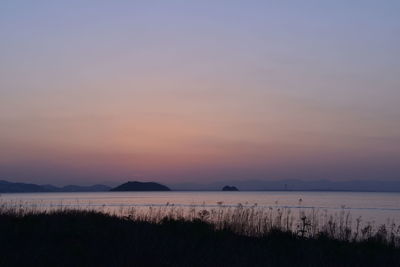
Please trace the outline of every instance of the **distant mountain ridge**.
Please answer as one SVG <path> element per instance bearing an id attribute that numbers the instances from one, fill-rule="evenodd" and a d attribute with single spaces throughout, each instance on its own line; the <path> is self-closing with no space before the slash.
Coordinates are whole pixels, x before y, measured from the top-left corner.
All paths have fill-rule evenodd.
<path id="1" fill-rule="evenodd" d="M 57 187 L 52 185 L 40 185 L 28 183 L 19 183 L 9 182 L 4 180 L 0 180 L 0 193 L 22 193 L 27 192 L 25 193 L 34 192 L 98 192 L 109 191 L 111 187 L 104 185 L 96 184 L 98 185 L 87 186 L 69 185 L 61 187 Z"/>
<path id="2" fill-rule="evenodd" d="M 290 180 L 227 180 L 210 183 L 197 184 L 193 183 L 167 184 L 166 189 L 176 191 L 220 191 L 226 184 L 233 184 L 242 191 L 346 191 L 369 192 L 400 192 L 400 181 L 357 180 L 340 181 L 320 180 L 297 180 L 294 179 Z M 93 192 L 116 191 L 123 191 L 125 190 L 116 190 L 108 186 L 99 184 L 99 185 L 86 186 L 70 185 L 59 187 L 51 185 L 40 185 L 29 183 L 10 182 L 4 180 L 0 180 L 0 193 L 47 192 Z M 146 189 L 126 190 L 125 191 L 167 191 L 163 187 L 162 189 L 150 190 Z M 158 185 L 165 186 L 160 184 Z"/>
<path id="3" fill-rule="evenodd" d="M 2 180 L 0 180 L 0 191 L 1 193 L 16 192 L 48 192 L 48 190 L 46 188 L 39 185 L 26 183 L 14 183 Z"/>
<path id="4" fill-rule="evenodd" d="M 367 192 L 400 192 L 400 181 L 392 180 L 387 181 L 371 180 L 352 180 L 342 181 L 320 180 L 298 180 L 294 179 L 276 180 L 270 180 L 255 179 L 251 180 L 226 180 L 208 183 L 185 183 L 167 184 L 172 190 L 181 191 L 220 191 L 221 188 L 227 184 L 233 184 L 238 187 L 242 191 L 344 191 Z"/>

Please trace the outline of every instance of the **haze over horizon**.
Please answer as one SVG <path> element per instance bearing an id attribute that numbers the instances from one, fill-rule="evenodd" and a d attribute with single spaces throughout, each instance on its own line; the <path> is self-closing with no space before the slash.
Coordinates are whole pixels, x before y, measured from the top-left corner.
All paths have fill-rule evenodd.
<path id="1" fill-rule="evenodd" d="M 31 1 L 16 1 L 4 0 L 0 5 L 0 180 L 29 182 L 41 184 L 91 184 L 105 181 L 150 180 L 167 183 L 199 182 L 204 183 L 226 180 L 266 179 L 342 180 L 400 180 L 400 1 L 394 1 L 229 1 Z"/>

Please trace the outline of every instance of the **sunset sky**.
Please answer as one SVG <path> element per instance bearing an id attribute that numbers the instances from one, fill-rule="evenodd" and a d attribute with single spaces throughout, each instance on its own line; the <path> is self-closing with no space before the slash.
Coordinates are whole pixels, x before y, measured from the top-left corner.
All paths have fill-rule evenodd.
<path id="1" fill-rule="evenodd" d="M 0 8 L 0 180 L 61 184 L 89 184 L 108 181 L 151 180 L 162 182 L 207 182 L 223 180 L 270 179 L 322 179 L 339 180 L 362 179 L 400 180 L 400 0 L 366 1 L 346 0 L 330 1 L 238 1 L 232 0 L 172 1 L 35 1 L 1 0 Z"/>

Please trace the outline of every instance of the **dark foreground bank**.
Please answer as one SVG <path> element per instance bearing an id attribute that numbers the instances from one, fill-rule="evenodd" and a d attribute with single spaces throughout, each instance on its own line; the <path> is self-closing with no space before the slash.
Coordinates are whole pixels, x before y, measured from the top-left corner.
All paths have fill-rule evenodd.
<path id="1" fill-rule="evenodd" d="M 159 224 L 134 221 L 100 213 L 87 211 L 61 211 L 48 214 L 33 213 L 19 216 L 15 214 L 0 214 L 0 266 L 177 266 L 400 266 L 400 250 L 377 240 L 369 240 L 355 243 L 333 240 L 322 236 L 312 239 L 304 239 L 292 233 L 285 233 L 281 231 L 273 231 L 261 238 L 240 236 L 230 231 L 215 231 L 212 225 L 199 221 L 192 222 L 175 220 L 165 220 Z"/>

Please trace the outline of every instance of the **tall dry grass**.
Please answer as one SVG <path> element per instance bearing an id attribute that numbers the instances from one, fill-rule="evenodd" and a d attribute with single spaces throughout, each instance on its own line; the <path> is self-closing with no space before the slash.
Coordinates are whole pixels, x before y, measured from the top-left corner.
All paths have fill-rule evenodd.
<path id="1" fill-rule="evenodd" d="M 0 215 L 24 216 L 35 214 L 48 214 L 68 212 L 78 212 L 91 211 L 105 213 L 120 217 L 129 220 L 141 222 L 149 222 L 157 224 L 172 220 L 185 221 L 201 221 L 213 225 L 215 230 L 228 230 L 241 235 L 261 237 L 276 231 L 291 233 L 304 238 L 318 238 L 325 237 L 331 239 L 350 242 L 369 241 L 376 241 L 400 248 L 400 225 L 388 220 L 387 224 L 376 225 L 372 222 L 364 221 L 361 216 L 353 219 L 351 213 L 344 208 L 336 213 L 330 213 L 326 210 L 312 209 L 297 209 L 270 207 L 247 206 L 240 204 L 234 207 L 225 205 L 220 201 L 216 207 L 196 206 L 178 206 L 168 203 L 162 206 L 135 206 L 129 207 L 123 206 L 119 207 L 75 205 L 71 206 L 60 204 L 47 206 L 20 202 L 0 202 Z"/>

